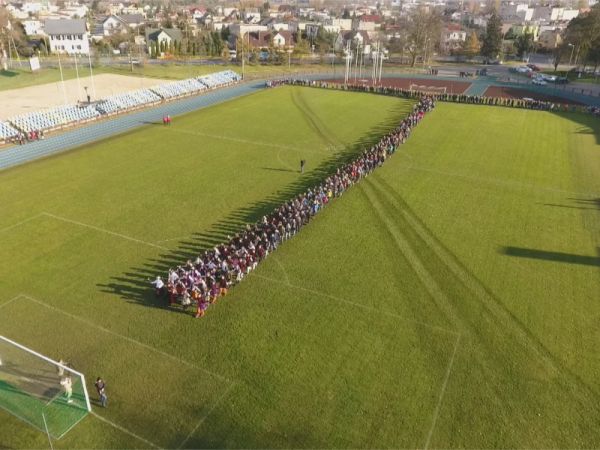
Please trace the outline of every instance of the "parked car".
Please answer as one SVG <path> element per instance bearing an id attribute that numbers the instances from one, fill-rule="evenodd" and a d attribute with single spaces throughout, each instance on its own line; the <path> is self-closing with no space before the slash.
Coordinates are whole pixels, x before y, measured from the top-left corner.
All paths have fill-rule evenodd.
<path id="1" fill-rule="evenodd" d="M 542 74 L 541 77 L 544 80 L 548 82 L 555 82 L 557 78 L 558 77 L 554 75 Z"/>
<path id="2" fill-rule="evenodd" d="M 544 79 L 540 78 L 535 78 L 533 79 L 532 80 L 532 84 L 536 85 L 543 86 L 547 85 L 547 83 Z"/>
<path id="3" fill-rule="evenodd" d="M 518 73 L 522 73 L 524 74 L 532 72 L 532 71 L 533 70 L 526 66 L 519 66 L 521 67 L 517 67 L 517 69 L 516 69 Z"/>
<path id="4" fill-rule="evenodd" d="M 566 77 L 558 77 L 555 81 L 556 84 L 568 84 L 569 82 L 568 78 Z"/>
<path id="5" fill-rule="evenodd" d="M 531 64 L 527 64 L 527 68 L 528 67 L 532 70 L 536 72 L 539 72 L 541 70 L 537 65 L 533 64 L 529 63 Z"/>

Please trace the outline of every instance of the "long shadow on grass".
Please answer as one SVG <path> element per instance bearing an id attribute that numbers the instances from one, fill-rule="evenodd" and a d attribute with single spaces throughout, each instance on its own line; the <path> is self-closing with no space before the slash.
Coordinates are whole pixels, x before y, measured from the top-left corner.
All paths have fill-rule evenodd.
<path id="1" fill-rule="evenodd" d="M 500 247 L 500 253 L 510 256 L 564 263 L 600 267 L 600 249 L 598 249 L 598 256 L 591 256 L 560 252 L 547 251 L 536 249 L 506 246 L 508 247 Z"/>
<path id="2" fill-rule="evenodd" d="M 187 238 L 177 242 L 176 247 L 127 271 L 122 274 L 111 277 L 109 281 L 97 285 L 102 292 L 118 295 L 125 300 L 149 307 L 166 307 L 166 298 L 156 298 L 149 281 L 159 275 L 165 275 L 169 269 L 183 264 L 189 259 L 193 259 L 205 250 L 225 241 L 236 233 L 241 231 L 246 224 L 255 223 L 278 206 L 319 183 L 328 176 L 334 173 L 339 166 L 351 160 L 358 154 L 378 141 L 380 137 L 395 127 L 408 112 L 403 101 L 391 114 L 393 119 L 370 130 L 363 138 L 341 151 L 333 154 L 313 170 L 302 175 L 294 182 L 262 200 L 236 210 L 206 230 L 199 231 Z"/>

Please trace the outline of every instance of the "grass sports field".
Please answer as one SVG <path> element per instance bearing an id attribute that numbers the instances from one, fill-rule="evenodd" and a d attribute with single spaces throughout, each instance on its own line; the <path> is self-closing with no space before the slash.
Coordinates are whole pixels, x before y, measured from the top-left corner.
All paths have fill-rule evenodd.
<path id="1" fill-rule="evenodd" d="M 463 447 L 591 448 L 600 446 L 600 276 L 600 125 L 592 117 L 469 105 L 441 104 L 422 121 L 407 143 L 388 163 L 331 205 L 199 320 L 164 307 L 155 299 L 147 280 L 228 235 L 319 179 L 338 160 L 357 151 L 392 127 L 412 106 L 406 101 L 375 95 L 286 87 L 259 93 L 176 119 L 170 128 L 152 125 L 92 146 L 0 173 L 0 333 L 57 359 L 67 359 L 91 381 L 101 375 L 108 383 L 109 409 L 99 408 L 53 446 L 57 448 L 188 447 L 368 448 Z M 0 448 L 47 448 L 47 436 L 0 411 Z M 301 158 L 308 160 L 308 171 L 301 176 L 297 169 Z"/>

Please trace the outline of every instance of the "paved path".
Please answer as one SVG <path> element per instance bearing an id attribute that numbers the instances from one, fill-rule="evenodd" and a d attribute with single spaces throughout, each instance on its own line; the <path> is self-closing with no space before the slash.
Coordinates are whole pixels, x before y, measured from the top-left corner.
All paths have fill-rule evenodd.
<path id="1" fill-rule="evenodd" d="M 146 109 L 136 112 L 116 116 L 55 135 L 50 135 L 43 140 L 14 146 L 0 152 L 0 171 L 12 167 L 43 157 L 62 152 L 71 149 L 145 125 L 152 122 L 160 122 L 164 115 L 176 116 L 249 94 L 264 87 L 264 81 L 255 81 L 246 83 L 164 104 L 157 107 Z"/>

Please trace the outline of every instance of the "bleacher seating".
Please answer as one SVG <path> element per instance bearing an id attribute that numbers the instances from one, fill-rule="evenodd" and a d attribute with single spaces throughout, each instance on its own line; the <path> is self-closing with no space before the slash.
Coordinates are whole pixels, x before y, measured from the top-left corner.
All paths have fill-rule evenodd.
<path id="1" fill-rule="evenodd" d="M 201 91 L 206 89 L 206 86 L 196 79 L 194 78 L 182 80 L 155 86 L 151 88 L 151 90 L 165 99 L 175 98 L 184 95 L 188 95 L 192 93 Z"/>
<path id="2" fill-rule="evenodd" d="M 241 77 L 236 73 L 230 70 L 219 72 L 198 77 L 198 80 L 202 83 L 207 86 L 207 88 L 211 89 L 227 85 L 241 80 Z"/>
<path id="3" fill-rule="evenodd" d="M 11 118 L 6 122 L 0 121 L 0 140 L 7 140 L 19 135 L 20 131 L 27 133 L 34 131 L 48 130 L 66 125 L 96 118 L 102 115 L 133 109 L 165 100 L 174 98 L 224 86 L 240 81 L 241 77 L 231 70 L 227 70 L 211 74 L 167 83 L 155 86 L 149 89 L 142 89 L 110 96 L 92 105 L 81 106 L 77 105 L 68 105 L 55 107 L 45 111 L 39 111 L 22 114 Z"/>
<path id="4" fill-rule="evenodd" d="M 7 122 L 0 121 L 0 140 L 8 140 L 13 138 L 17 136 L 19 132 L 9 123 Z"/>
<path id="5" fill-rule="evenodd" d="M 140 89 L 138 90 L 111 96 L 96 104 L 96 109 L 102 114 L 107 114 L 130 109 L 157 102 L 161 100 L 160 97 L 149 89 Z"/>

